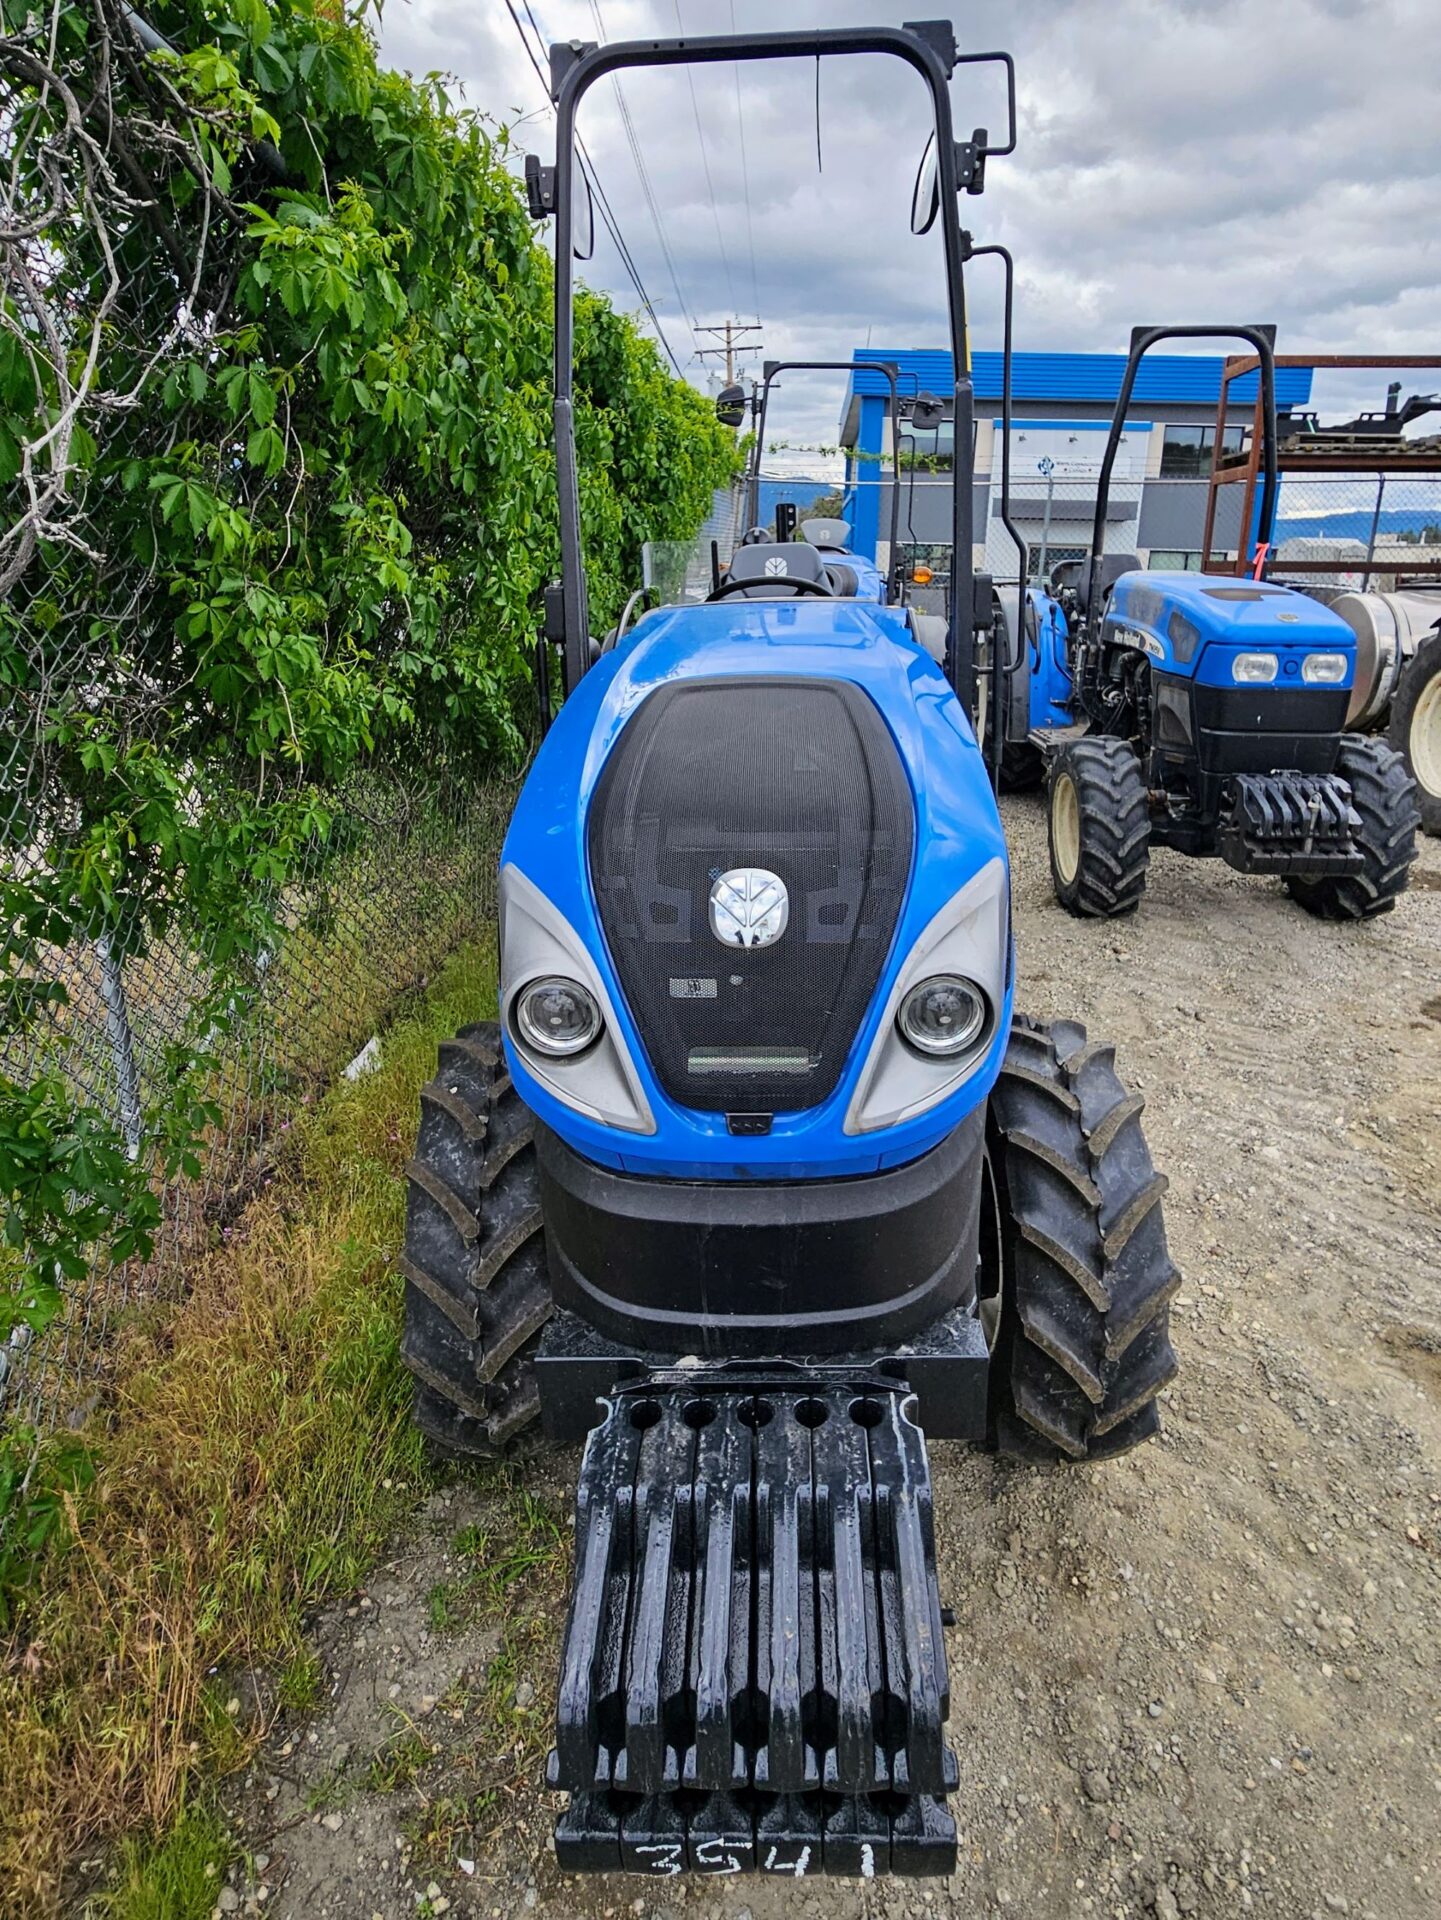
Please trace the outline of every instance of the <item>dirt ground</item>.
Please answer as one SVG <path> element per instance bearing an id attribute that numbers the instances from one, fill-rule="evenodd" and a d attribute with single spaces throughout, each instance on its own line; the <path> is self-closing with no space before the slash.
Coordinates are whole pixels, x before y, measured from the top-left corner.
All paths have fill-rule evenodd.
<path id="1" fill-rule="evenodd" d="M 1181 1916 L 1434 1920 L 1441 1908 L 1441 842 L 1425 841 L 1412 890 L 1393 915 L 1364 928 L 1313 923 L 1272 883 L 1160 852 L 1140 916 L 1113 926 L 1075 923 L 1052 903 L 1040 801 L 1024 796 L 1005 805 L 1015 868 L 1023 1007 L 1039 1015 L 1075 1015 L 1118 1045 L 1121 1074 L 1145 1093 L 1151 1148 L 1170 1179 L 1169 1235 L 1185 1279 L 1173 1317 L 1182 1373 L 1166 1395 L 1163 1440 L 1095 1471 L 1035 1472 L 938 1444 L 933 1450 L 943 1597 L 957 1613 L 950 1640 L 961 1862 L 950 1882 L 562 1880 L 547 1844 L 553 1809 L 538 1779 L 562 1604 L 555 1580 L 517 1589 L 511 1607 L 531 1613 L 517 1642 L 514 1613 L 436 1625 L 431 1589 L 456 1574 L 459 1529 L 496 1522 L 496 1494 L 464 1484 L 431 1498 L 368 1591 L 317 1625 L 328 1696 L 315 1717 L 276 1725 L 261 1765 L 234 1785 L 254 1864 L 223 1889 L 219 1908 L 286 1916 L 641 1916 L 760 1920 L 786 1916 Z M 576 1460 L 541 1465 L 534 1483 L 563 1512 Z M 501 1797 L 478 1821 L 465 1811 L 487 1785 Z M 409 1741 L 419 1764 L 376 1768 Z"/>

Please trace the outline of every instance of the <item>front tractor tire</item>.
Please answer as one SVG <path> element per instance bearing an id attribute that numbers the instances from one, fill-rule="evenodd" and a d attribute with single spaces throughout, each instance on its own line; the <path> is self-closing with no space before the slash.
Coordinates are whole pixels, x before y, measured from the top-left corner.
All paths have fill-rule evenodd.
<path id="1" fill-rule="evenodd" d="M 552 1308 L 540 1207 L 533 1118 L 515 1090 L 505 1064 L 496 1024 L 470 1025 L 440 1048 L 438 1073 L 420 1092 L 420 1124 L 414 1156 L 409 1163 L 405 1243 L 399 1263 L 405 1277 L 402 1357 L 414 1377 L 414 1419 L 436 1453 L 446 1458 L 493 1458 L 523 1450 L 534 1438 L 540 1408 L 533 1354 Z"/>
<path id="2" fill-rule="evenodd" d="M 1441 630 L 1422 642 L 1406 666 L 1392 702 L 1387 736 L 1390 746 L 1402 756 L 1415 779 L 1422 831 L 1441 838 Z"/>
<path id="3" fill-rule="evenodd" d="M 1407 886 L 1416 851 L 1415 832 L 1420 820 L 1416 802 L 1416 786 L 1401 756 L 1375 738 L 1346 737 L 1340 744 L 1335 772 L 1350 784 L 1353 806 L 1361 824 L 1355 836 L 1365 861 L 1360 873 L 1307 879 L 1303 876 L 1288 876 L 1285 884 L 1292 897 L 1311 914 L 1328 920 L 1362 920 L 1390 911 Z"/>
<path id="4" fill-rule="evenodd" d="M 1145 890 L 1149 857 L 1150 822 L 1147 790 L 1140 760 L 1128 741 L 1095 735 L 1067 744 L 1056 751 L 1048 773 L 1048 833 L 1051 871 L 1056 898 L 1069 912 L 1084 918 L 1111 918 L 1134 912 Z"/>
<path id="5" fill-rule="evenodd" d="M 1144 1101 L 1128 1093 L 1115 1072 L 1112 1047 L 1090 1042 L 1077 1023 L 1038 1024 L 1017 1016 L 989 1110 L 988 1158 L 998 1253 L 999 1308 L 990 1374 L 989 1436 L 997 1451 L 1043 1462 L 1091 1461 L 1121 1453 L 1159 1431 L 1158 1395 L 1176 1373 L 1168 1311 L 1180 1279 L 1168 1253 L 1161 1201 L 1167 1183 L 1155 1170 L 1139 1123 Z"/>

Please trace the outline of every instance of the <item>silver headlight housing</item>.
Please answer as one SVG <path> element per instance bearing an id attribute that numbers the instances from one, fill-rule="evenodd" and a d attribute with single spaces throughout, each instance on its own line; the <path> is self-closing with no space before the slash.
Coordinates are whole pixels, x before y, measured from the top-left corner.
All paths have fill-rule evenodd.
<path id="1" fill-rule="evenodd" d="M 874 1038 L 859 1075 L 843 1126 L 852 1136 L 892 1127 L 919 1116 L 956 1091 L 977 1070 L 993 1042 L 1006 988 L 1009 938 L 1009 887 L 1005 863 L 998 858 L 988 863 L 940 909 L 915 942 L 894 979 Z M 935 1048 L 919 1044 L 925 1028 L 902 1018 L 906 1008 L 918 1009 L 928 989 L 939 983 L 962 985 L 981 1007 L 980 1019 L 968 1018 L 963 1028 L 954 1025 Z"/>
<path id="2" fill-rule="evenodd" d="M 606 985 L 584 943 L 556 906 L 511 862 L 500 873 L 501 1017 L 509 1042 L 526 1069 L 544 1089 L 575 1112 L 606 1126 L 641 1134 L 654 1134 L 656 1121 L 616 1019 Z M 587 1006 L 595 1019 L 584 1018 Z"/>

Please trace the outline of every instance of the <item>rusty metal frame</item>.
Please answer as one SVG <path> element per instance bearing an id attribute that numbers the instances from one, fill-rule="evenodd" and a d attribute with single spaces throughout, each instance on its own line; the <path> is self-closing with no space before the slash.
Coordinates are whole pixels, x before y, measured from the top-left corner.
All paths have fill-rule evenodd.
<path id="1" fill-rule="evenodd" d="M 1249 445 L 1243 457 L 1225 460 L 1223 450 L 1232 383 L 1260 369 L 1257 354 L 1228 355 L 1223 367 L 1218 398 L 1201 561 L 1203 571 L 1247 576 L 1255 558 L 1246 550 L 1253 521 L 1262 450 L 1260 385 L 1258 381 Z M 1277 475 L 1289 472 L 1349 474 L 1429 474 L 1441 477 L 1441 452 L 1433 450 L 1421 456 L 1380 453 L 1367 458 L 1363 452 L 1314 454 L 1277 451 Z M 1337 354 L 1277 354 L 1275 367 L 1320 370 L 1393 370 L 1441 368 L 1440 353 L 1432 355 Z M 1234 562 L 1219 559 L 1212 551 L 1220 486 L 1234 484 L 1244 486 L 1240 524 L 1242 532 Z M 1367 584 L 1372 573 L 1441 578 L 1441 560 L 1414 562 L 1372 560 L 1365 565 Z M 1341 563 L 1334 559 L 1286 561 L 1287 573 L 1314 574 L 1335 573 Z"/>

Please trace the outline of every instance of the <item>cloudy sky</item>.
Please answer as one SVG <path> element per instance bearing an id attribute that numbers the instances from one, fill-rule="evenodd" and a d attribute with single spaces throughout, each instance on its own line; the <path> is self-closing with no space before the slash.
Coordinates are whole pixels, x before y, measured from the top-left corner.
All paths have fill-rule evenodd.
<path id="1" fill-rule="evenodd" d="M 1275 321 L 1282 351 L 1441 352 L 1441 0 L 970 0 L 952 7 L 966 51 L 1005 46 L 1017 58 L 1020 124 L 1017 154 L 991 163 L 985 196 L 961 201 L 963 224 L 1010 247 L 1018 260 L 1017 348 L 1120 352 L 1137 321 Z M 593 88 L 582 109 L 581 132 L 676 359 L 699 384 L 716 362 L 695 362 L 693 323 L 761 319 L 767 357 L 846 357 L 860 344 L 889 348 L 945 344 L 938 234 L 917 241 L 906 228 L 912 178 L 929 124 L 920 80 L 894 59 L 827 60 L 820 78 L 818 162 L 815 63 L 789 62 L 634 73 L 623 80 L 623 109 L 609 80 Z M 518 142 L 551 158 L 554 120 L 505 0 L 385 0 L 381 55 L 393 66 L 456 75 L 468 104 L 516 127 Z M 764 31 L 780 23 L 772 0 L 514 0 L 515 13 L 544 65 L 529 14 L 544 39 L 619 40 L 685 32 Z M 789 0 L 785 25 L 871 24 L 944 11 L 926 0 Z M 789 384 L 783 429 L 797 444 L 834 439 L 839 383 L 824 378 Z M 997 78 L 959 69 L 951 85 L 957 133 L 1003 123 L 1005 99 Z M 975 263 L 970 284 L 972 344 L 998 344 L 999 284 L 994 263 Z M 629 308 L 638 302 L 604 231 L 585 275 Z M 1340 406 L 1379 404 L 1385 378 L 1356 390 L 1334 376 L 1317 397 Z"/>

